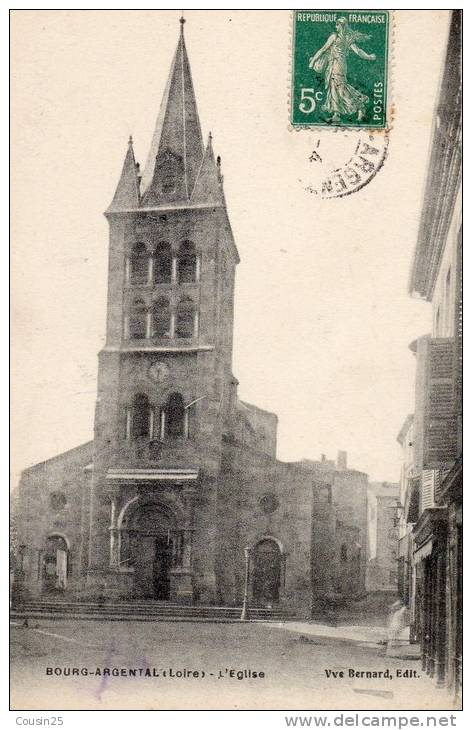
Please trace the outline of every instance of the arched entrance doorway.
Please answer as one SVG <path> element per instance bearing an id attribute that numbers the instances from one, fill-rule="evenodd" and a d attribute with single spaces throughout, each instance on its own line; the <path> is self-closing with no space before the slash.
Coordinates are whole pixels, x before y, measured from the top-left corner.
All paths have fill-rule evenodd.
<path id="1" fill-rule="evenodd" d="M 253 551 L 253 566 L 252 587 L 253 601 L 258 604 L 265 605 L 271 605 L 278 602 L 279 598 L 281 579 L 282 557 L 280 548 L 276 541 L 268 538 L 264 538 L 255 545 Z"/>
<path id="2" fill-rule="evenodd" d="M 43 590 L 46 592 L 64 591 L 67 586 L 67 580 L 69 569 L 69 551 L 66 539 L 62 535 L 54 534 L 46 537 L 46 547 L 43 554 L 42 572 L 43 586 Z"/>
<path id="3" fill-rule="evenodd" d="M 137 503 L 136 508 L 128 515 L 121 528 L 121 562 L 125 563 L 134 568 L 134 578 L 133 595 L 137 598 L 161 600 L 168 600 L 170 596 L 170 572 L 175 560 L 175 542 L 176 522 L 173 514 L 163 505 L 151 502 L 142 504 Z"/>

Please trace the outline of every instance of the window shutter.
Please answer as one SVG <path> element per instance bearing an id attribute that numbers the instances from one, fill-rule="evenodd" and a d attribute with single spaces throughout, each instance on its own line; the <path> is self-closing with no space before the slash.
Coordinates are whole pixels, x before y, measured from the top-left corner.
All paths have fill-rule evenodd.
<path id="1" fill-rule="evenodd" d="M 436 472 L 433 470 L 426 470 L 422 472 L 421 489 L 421 512 L 428 508 L 431 508 L 435 506 L 435 492 Z"/>
<path id="2" fill-rule="evenodd" d="M 456 453 L 457 425 L 455 410 L 453 352 L 454 338 L 436 338 L 428 341 L 425 378 L 424 439 L 423 469 L 435 469 L 444 467 L 448 463 L 454 461 Z"/>
<path id="3" fill-rule="evenodd" d="M 462 302 L 463 280 L 462 253 L 462 227 L 458 234 L 457 247 L 456 286 L 455 301 L 455 359 L 454 366 L 455 388 L 456 415 L 457 429 L 457 445 L 456 456 L 462 455 L 462 415 L 463 407 L 462 403 L 463 393 L 462 378 L 463 358 L 462 354 L 463 340 L 463 321 Z"/>

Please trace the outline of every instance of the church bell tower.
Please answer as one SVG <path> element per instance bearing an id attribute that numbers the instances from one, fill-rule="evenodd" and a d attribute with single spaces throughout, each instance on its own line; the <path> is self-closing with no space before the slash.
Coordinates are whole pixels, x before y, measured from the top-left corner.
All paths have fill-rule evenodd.
<path id="1" fill-rule="evenodd" d="M 184 36 L 184 19 L 144 171 L 137 165 L 130 137 L 118 186 L 106 214 L 110 228 L 106 342 L 100 354 L 95 425 L 95 448 L 87 518 L 89 523 L 87 590 L 109 595 L 189 602 L 214 600 L 217 533 L 217 498 L 221 459 L 223 426 L 231 396 L 231 377 L 234 278 L 238 255 L 227 214 L 219 159 L 215 161 L 211 133 L 204 146 Z"/>

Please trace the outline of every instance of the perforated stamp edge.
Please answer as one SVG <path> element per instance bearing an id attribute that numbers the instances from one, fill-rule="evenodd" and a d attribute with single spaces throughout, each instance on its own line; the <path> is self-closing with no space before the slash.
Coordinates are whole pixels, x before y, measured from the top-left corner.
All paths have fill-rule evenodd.
<path id="1" fill-rule="evenodd" d="M 291 9 L 288 24 L 288 73 L 286 85 L 287 89 L 287 108 L 288 130 L 292 133 L 312 132 L 334 134 L 341 132 L 355 134 L 360 131 L 364 130 L 374 134 L 386 135 L 392 131 L 395 118 L 395 39 L 396 33 L 397 11 L 385 9 L 381 10 L 388 13 L 389 20 L 388 25 L 387 62 L 386 77 L 387 81 L 386 102 L 386 123 L 384 127 L 357 126 L 327 125 L 293 125 L 292 120 L 292 109 L 294 66 L 295 36 L 295 17 L 296 9 Z M 309 12 L 305 8 L 303 12 Z"/>

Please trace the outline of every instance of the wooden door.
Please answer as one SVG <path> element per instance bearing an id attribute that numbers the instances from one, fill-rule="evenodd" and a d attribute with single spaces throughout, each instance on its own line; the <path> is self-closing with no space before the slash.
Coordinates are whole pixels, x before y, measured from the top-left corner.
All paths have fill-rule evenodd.
<path id="1" fill-rule="evenodd" d="M 263 540 L 256 545 L 254 550 L 253 561 L 253 578 L 252 582 L 253 590 L 253 598 L 254 602 L 265 605 L 270 605 L 279 601 L 281 569 L 281 555 L 278 545 L 272 540 Z"/>

